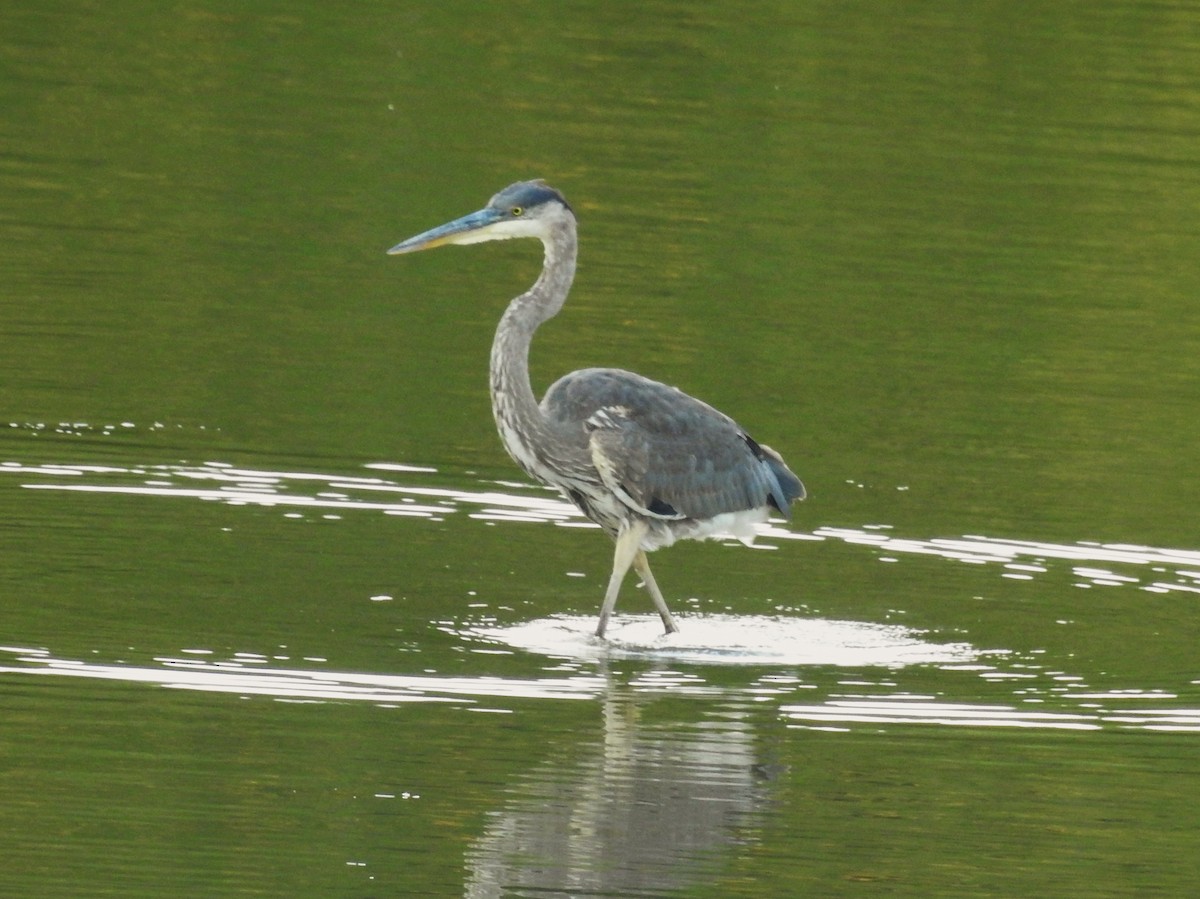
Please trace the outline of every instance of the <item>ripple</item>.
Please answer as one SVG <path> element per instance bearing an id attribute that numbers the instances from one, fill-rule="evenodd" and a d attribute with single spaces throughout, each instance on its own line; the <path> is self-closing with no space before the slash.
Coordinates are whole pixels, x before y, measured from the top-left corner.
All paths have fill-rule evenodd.
<path id="1" fill-rule="evenodd" d="M 1095 731 L 1110 727 L 1155 731 L 1200 733 L 1200 707 L 1131 709 L 1103 708 L 1095 710 L 1082 708 L 1078 711 L 1043 711 L 1036 708 L 998 704 L 958 703 L 926 697 L 896 695 L 885 697 L 857 698 L 832 698 L 824 703 L 783 705 L 780 712 L 797 725 L 823 729 L 858 724 L 913 724 L 954 726 L 1086 730 Z M 1138 698 L 1128 693 L 1108 697 L 1123 701 Z"/>
<path id="2" fill-rule="evenodd" d="M 787 705 L 780 710 L 788 719 L 813 725 L 838 725 L 870 723 L 902 724 L 911 723 L 958 726 L 1041 728 L 1088 730 L 1098 730 L 1103 726 L 1096 717 L 1083 714 L 1036 711 L 1001 705 L 956 703 L 900 696 L 867 700 L 834 700 L 821 704 Z"/>
<path id="3" fill-rule="evenodd" d="M 573 528 L 596 527 L 548 487 L 504 481 L 481 481 L 477 488 L 447 488 L 435 468 L 377 461 L 363 466 L 371 475 L 251 469 L 217 461 L 196 465 L 97 465 L 0 461 L 0 476 L 20 477 L 24 489 L 199 500 L 241 506 L 280 507 L 287 518 L 303 518 L 307 512 L 330 521 L 329 515 L 368 512 L 435 521 L 460 513 L 485 524 L 540 523 Z M 1001 578 L 1028 583 L 1044 576 L 1069 572 L 1077 588 L 1132 589 L 1158 594 L 1200 594 L 1200 551 L 1127 544 L 1107 544 L 1085 541 L 1063 544 L 978 535 L 920 537 L 896 535 L 888 524 L 864 524 L 861 528 L 819 527 L 809 532 L 785 529 L 777 520 L 757 529 L 765 549 L 786 541 L 836 541 L 865 548 L 880 562 L 894 564 L 912 556 L 931 556 L 958 563 L 995 567 Z"/>
<path id="4" fill-rule="evenodd" d="M 1087 731 L 1133 730 L 1166 733 L 1200 733 L 1200 710 L 1192 696 L 1141 688 L 1092 690 L 1077 676 L 1036 669 L 1007 652 L 978 650 L 962 643 L 933 643 L 904 628 L 838 621 L 689 617 L 689 632 L 700 632 L 695 638 L 659 635 L 656 617 L 614 621 L 620 639 L 605 643 L 590 635 L 595 619 L 562 617 L 506 627 L 471 627 L 460 632 L 464 642 L 537 653 L 568 661 L 543 669 L 547 677 L 407 675 L 289 667 L 262 653 L 238 652 L 219 660 L 211 650 L 188 647 L 144 665 L 60 658 L 47 649 L 16 645 L 0 646 L 0 676 L 71 679 L 96 682 L 116 682 L 297 703 L 367 702 L 387 709 L 422 703 L 452 704 L 473 712 L 510 713 L 515 701 L 604 700 L 623 682 L 638 693 L 706 697 L 740 697 L 777 704 L 777 713 L 789 726 L 815 730 L 925 726 L 1049 729 Z M 951 675 L 978 676 L 993 682 L 1007 674 L 1062 683 L 1047 689 L 1028 684 L 1012 691 L 1013 702 L 955 701 L 939 694 L 921 694 L 906 688 L 902 668 L 935 664 Z M 668 666 L 712 665 L 783 666 L 791 670 L 766 672 L 739 686 L 711 681 L 703 668 Z M 603 663 L 610 658 L 656 663 L 615 679 Z M 824 668 L 853 668 L 831 681 Z M 1017 670 L 1004 672 L 991 665 L 986 657 Z M 788 644 L 798 639 L 810 642 L 795 648 Z M 871 676 L 871 667 L 887 673 Z"/>
<path id="5" fill-rule="evenodd" d="M 965 643 L 940 643 L 927 641 L 921 632 L 896 625 L 804 618 L 723 615 L 681 616 L 681 633 L 664 634 L 658 616 L 622 616 L 611 621 L 606 640 L 595 638 L 596 616 L 569 616 L 563 615 L 506 626 L 484 626 L 465 629 L 463 636 L 562 659 L 651 658 L 699 664 L 710 663 L 729 665 L 788 665 L 897 668 L 921 664 L 949 664 L 973 661 L 985 653 Z"/>
<path id="6" fill-rule="evenodd" d="M 9 664 L 0 666 L 0 674 L 17 674 L 127 682 L 214 693 L 230 693 L 242 696 L 262 696 L 292 702 L 366 701 L 385 706 L 422 702 L 453 702 L 474 704 L 484 699 L 590 699 L 602 692 L 604 680 L 594 676 L 518 679 L 487 676 L 453 677 L 430 675 L 399 675 L 296 668 L 270 667 L 270 659 L 255 653 L 238 653 L 226 661 L 212 661 L 196 657 L 202 650 L 182 650 L 179 657 L 160 657 L 151 665 L 104 664 L 55 657 L 47 650 L 0 646 L 0 652 L 12 656 Z"/>

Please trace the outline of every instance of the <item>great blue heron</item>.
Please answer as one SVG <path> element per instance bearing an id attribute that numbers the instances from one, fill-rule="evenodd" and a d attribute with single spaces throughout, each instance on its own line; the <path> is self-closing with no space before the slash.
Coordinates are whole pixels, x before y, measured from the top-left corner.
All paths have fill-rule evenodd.
<path id="1" fill-rule="evenodd" d="M 790 519 L 789 504 L 805 496 L 804 486 L 776 452 L 756 442 L 728 416 L 673 387 L 618 369 L 591 368 L 573 372 L 553 383 L 539 404 L 531 388 L 527 361 L 531 340 L 537 327 L 561 311 L 576 270 L 577 240 L 576 218 L 564 195 L 541 180 L 515 183 L 493 196 L 485 208 L 403 241 L 387 252 L 401 254 L 443 245 L 527 237 L 541 239 L 545 252 L 543 270 L 533 286 L 510 302 L 498 325 L 491 352 L 490 376 L 493 411 L 503 444 L 516 463 L 533 477 L 556 488 L 616 541 L 614 561 L 595 634 L 603 638 L 622 582 L 631 564 L 641 577 L 668 633 L 679 631 L 650 569 L 646 553 L 672 544 L 676 539 L 732 536 L 752 540 L 755 523 L 765 521 L 772 510 Z"/>

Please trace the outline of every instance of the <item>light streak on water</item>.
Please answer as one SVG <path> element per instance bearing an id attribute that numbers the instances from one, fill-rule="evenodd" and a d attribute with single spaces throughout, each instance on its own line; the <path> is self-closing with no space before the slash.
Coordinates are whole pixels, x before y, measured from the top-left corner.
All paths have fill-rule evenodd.
<path id="1" fill-rule="evenodd" d="M 818 730 L 922 725 L 1176 732 L 1200 732 L 1200 711 L 1187 698 L 1156 690 L 1092 689 L 1079 675 L 1042 669 L 1032 657 L 940 639 L 901 626 L 797 617 L 690 615 L 684 633 L 664 637 L 654 616 L 622 616 L 614 623 L 607 643 L 590 637 L 595 618 L 562 616 L 513 624 L 478 622 L 437 625 L 479 656 L 527 653 L 554 662 L 544 678 L 410 676 L 331 671 L 324 659 L 305 659 L 313 668 L 297 667 L 282 657 L 244 651 L 220 660 L 208 649 L 190 647 L 141 665 L 105 664 L 58 658 L 47 648 L 0 647 L 0 674 L 136 682 L 167 688 L 262 697 L 289 702 L 371 702 L 387 708 L 422 702 L 455 703 L 475 710 L 508 711 L 506 700 L 596 699 L 605 695 L 607 681 L 594 671 L 629 660 L 653 665 L 632 683 L 635 690 L 683 695 L 731 695 L 774 703 L 789 726 Z M 455 514 L 484 525 L 547 524 L 562 527 L 593 527 L 570 505 L 545 488 L 503 481 L 478 481 L 463 487 L 447 487 L 434 469 L 388 463 L 367 464 L 364 475 L 252 469 L 223 463 L 142 466 L 45 464 L 0 461 L 0 473 L 32 491 L 120 495 L 279 509 L 283 517 L 334 520 L 363 512 L 439 522 Z M 916 537 L 899 535 L 887 524 L 794 531 L 773 522 L 760 528 L 762 545 L 780 547 L 791 541 L 838 541 L 890 564 L 920 556 L 992 569 L 1015 586 L 1051 576 L 1072 578 L 1076 586 L 1100 590 L 1137 590 L 1160 595 L 1200 593 L 1200 551 L 1084 541 L 1060 544 L 977 535 Z M 1007 702 L 955 702 L 943 696 L 914 696 L 900 689 L 888 673 L 914 666 L 935 666 L 1010 691 Z M 713 684 L 701 673 L 713 666 L 770 669 L 742 688 Z M 832 690 L 816 685 L 805 671 L 855 671 Z"/>
<path id="2" fill-rule="evenodd" d="M 137 466 L 40 464 L 0 462 L 0 474 L 19 478 L 25 489 L 100 494 L 106 493 L 281 508 L 288 517 L 366 512 L 437 521 L 458 513 L 487 524 L 539 523 L 565 527 L 596 527 L 553 491 L 536 486 L 503 481 L 479 482 L 478 486 L 457 489 L 434 484 L 435 469 L 384 462 L 366 464 L 367 476 L 295 471 L 256 470 L 215 461 L 196 466 L 176 465 Z M 760 547 L 769 548 L 790 541 L 836 541 L 864 548 L 882 562 L 893 563 L 910 556 L 930 556 L 973 565 L 996 565 L 1000 576 L 1015 581 L 1033 581 L 1054 571 L 1069 570 L 1080 588 L 1131 588 L 1158 594 L 1179 593 L 1200 594 L 1200 551 L 1084 541 L 1062 544 L 979 535 L 914 537 L 893 534 L 890 525 L 873 523 L 858 528 L 818 527 L 810 532 L 790 530 L 773 521 L 760 527 Z"/>

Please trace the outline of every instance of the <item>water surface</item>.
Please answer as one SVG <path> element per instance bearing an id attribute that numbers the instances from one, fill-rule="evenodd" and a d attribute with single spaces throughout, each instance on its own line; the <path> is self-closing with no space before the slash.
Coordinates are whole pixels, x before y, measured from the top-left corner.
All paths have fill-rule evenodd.
<path id="1" fill-rule="evenodd" d="M 659 1 L 627 8 L 581 3 L 484 7 L 257 5 L 42 4 L 0 11 L 6 128 L 0 140 L 0 334 L 0 520 L 1 892 L 17 895 L 673 895 L 1139 896 L 1195 893 L 1200 682 L 1194 607 L 1199 592 L 1200 270 L 1194 250 L 1197 43 L 1189 7 L 1125 3 L 989 9 L 809 3 L 719 10 Z M 791 523 L 770 522 L 755 544 L 682 544 L 655 556 L 655 573 L 684 629 L 668 638 L 630 582 L 607 643 L 589 636 L 611 564 L 609 542 L 552 492 L 526 482 L 498 447 L 486 394 L 486 353 L 504 302 L 534 278 L 540 253 L 525 241 L 387 259 L 397 240 L 476 208 L 508 182 L 541 175 L 565 191 L 581 218 L 580 278 L 564 313 L 537 335 L 532 362 L 536 385 L 585 365 L 621 365 L 680 386 L 725 410 L 786 457 L 812 492 Z"/>

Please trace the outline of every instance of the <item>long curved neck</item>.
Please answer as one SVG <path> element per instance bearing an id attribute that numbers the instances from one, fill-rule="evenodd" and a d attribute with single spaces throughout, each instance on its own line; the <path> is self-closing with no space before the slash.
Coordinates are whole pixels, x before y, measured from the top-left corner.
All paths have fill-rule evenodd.
<path id="1" fill-rule="evenodd" d="M 543 270 L 531 288 L 511 301 L 500 321 L 493 342 L 490 367 L 491 396 L 497 425 L 507 450 L 522 467 L 532 472 L 535 467 L 534 448 L 541 444 L 536 437 L 548 427 L 532 389 L 529 374 L 529 350 L 533 334 L 540 325 L 558 313 L 566 300 L 576 270 L 577 240 L 575 222 L 569 215 L 554 224 L 544 243 L 545 253 Z"/>

